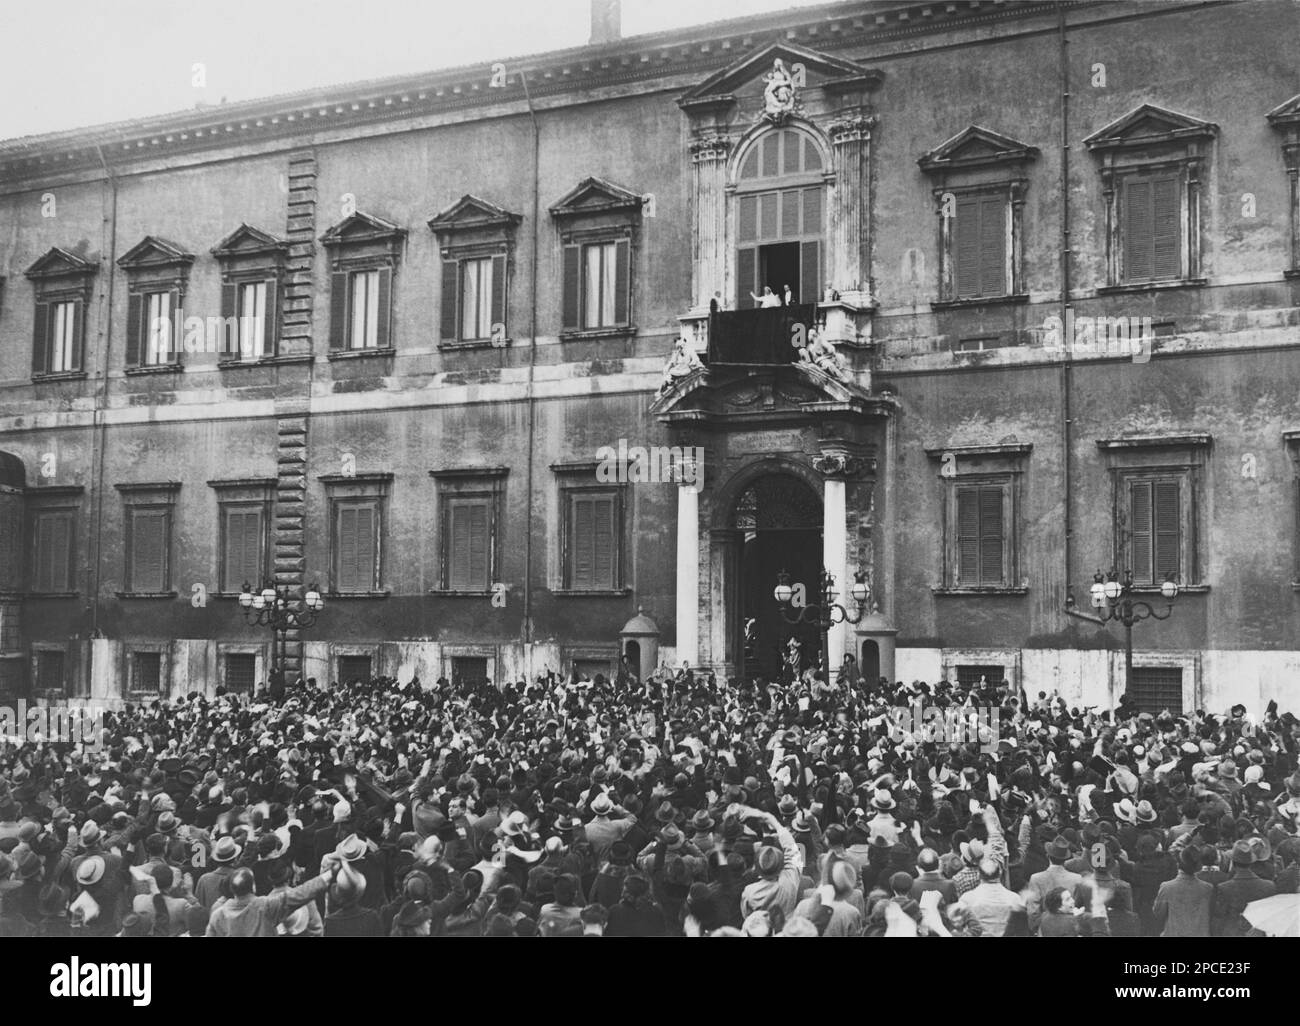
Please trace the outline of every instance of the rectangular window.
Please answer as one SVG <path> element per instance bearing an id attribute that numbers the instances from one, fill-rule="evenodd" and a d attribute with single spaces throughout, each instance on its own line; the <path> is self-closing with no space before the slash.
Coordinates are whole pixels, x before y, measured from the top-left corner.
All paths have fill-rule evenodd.
<path id="1" fill-rule="evenodd" d="M 575 590 L 615 590 L 618 586 L 619 525 L 618 520 L 618 495 L 613 492 L 582 492 L 569 493 L 566 528 L 568 544 L 565 587 Z"/>
<path id="2" fill-rule="evenodd" d="M 266 351 L 267 325 L 267 286 L 265 281 L 239 284 L 238 303 L 238 337 L 240 358 L 245 361 L 254 362 L 268 355 Z"/>
<path id="3" fill-rule="evenodd" d="M 451 658 L 452 685 L 460 687 L 479 686 L 488 680 L 488 661 L 486 657 L 459 656 Z"/>
<path id="4" fill-rule="evenodd" d="M 1128 482 L 1127 530 L 1125 538 L 1129 565 L 1133 571 L 1134 583 L 1141 585 L 1159 585 L 1168 577 L 1179 578 L 1182 567 L 1182 484 L 1179 478 L 1134 479 Z"/>
<path id="5" fill-rule="evenodd" d="M 172 294 L 168 292 L 152 292 L 145 295 L 145 341 L 144 366 L 159 366 L 172 362 L 172 341 L 174 337 L 172 314 Z"/>
<path id="6" fill-rule="evenodd" d="M 366 593 L 376 590 L 378 586 L 379 522 L 380 508 L 375 500 L 335 500 L 334 571 L 335 591 L 342 593 Z"/>
<path id="7" fill-rule="evenodd" d="M 36 669 L 37 687 L 43 691 L 54 690 L 64 690 L 66 685 L 65 669 L 66 663 L 65 652 L 57 650 L 42 650 L 36 654 Z"/>
<path id="8" fill-rule="evenodd" d="M 128 512 L 128 546 L 127 591 L 137 594 L 156 594 L 169 591 L 169 554 L 171 509 L 131 508 Z"/>
<path id="9" fill-rule="evenodd" d="M 493 311 L 493 259 L 489 257 L 461 260 L 461 338 L 466 341 L 490 339 L 492 335 Z"/>
<path id="10" fill-rule="evenodd" d="M 1177 716 L 1183 712 L 1183 669 L 1179 667 L 1133 667 L 1133 679 L 1127 684 L 1127 694 L 1140 713 L 1150 713 L 1156 717 L 1166 710 Z"/>
<path id="11" fill-rule="evenodd" d="M 1007 199 L 1000 195 L 970 195 L 959 198 L 951 228 L 955 237 L 952 245 L 956 298 L 962 299 L 1003 296 L 1006 292 L 1006 227 Z"/>
<path id="12" fill-rule="evenodd" d="M 957 514 L 957 563 L 956 584 L 961 587 L 980 587 L 999 586 L 1006 583 L 1004 553 L 1005 541 L 1003 508 L 1005 488 L 1002 484 L 974 487 L 957 487 L 956 492 Z"/>
<path id="13" fill-rule="evenodd" d="M 265 508 L 260 504 L 222 505 L 222 520 L 223 542 L 221 572 L 221 591 L 227 593 L 238 592 L 246 582 L 254 589 L 259 587 L 264 576 L 265 560 Z"/>
<path id="14" fill-rule="evenodd" d="M 349 349 L 377 348 L 379 343 L 380 271 L 375 270 L 353 272 L 350 281 L 351 297 L 351 320 L 349 338 Z"/>
<path id="15" fill-rule="evenodd" d="M 372 679 L 371 657 L 366 655 L 342 655 L 337 658 L 338 684 L 350 684 L 357 681 L 368 682 Z"/>
<path id="16" fill-rule="evenodd" d="M 982 680 L 991 685 L 998 685 L 1006 676 L 1004 665 L 957 665 L 956 670 L 958 684 L 964 687 L 979 685 Z"/>
<path id="17" fill-rule="evenodd" d="M 614 308 L 615 284 L 615 242 L 588 245 L 583 247 L 584 281 L 583 328 L 609 327 L 615 325 Z"/>
<path id="18" fill-rule="evenodd" d="M 445 578 L 444 587 L 452 591 L 486 591 L 490 588 L 492 533 L 492 504 L 490 499 L 449 497 L 445 500 L 443 530 Z"/>
<path id="19" fill-rule="evenodd" d="M 75 514 L 72 510 L 38 511 L 33 520 L 34 545 L 33 550 L 34 568 L 32 585 L 34 592 L 51 593 L 65 593 L 73 590 L 73 545 Z"/>
<path id="20" fill-rule="evenodd" d="M 72 300 L 53 304 L 52 308 L 53 320 L 51 328 L 49 369 L 51 373 L 65 372 L 77 370 L 76 323 L 76 309 L 78 304 Z"/>
<path id="21" fill-rule="evenodd" d="M 131 691 L 157 693 L 161 691 L 161 664 L 162 656 L 160 652 L 132 651 Z"/>
<path id="22" fill-rule="evenodd" d="M 256 655 L 249 653 L 228 653 L 225 657 L 225 685 L 227 690 L 249 693 L 255 689 L 256 681 Z"/>
<path id="23" fill-rule="evenodd" d="M 1181 212 L 1180 177 L 1176 174 L 1132 176 L 1123 181 L 1121 229 L 1124 282 L 1136 282 L 1175 279 L 1181 276 Z"/>

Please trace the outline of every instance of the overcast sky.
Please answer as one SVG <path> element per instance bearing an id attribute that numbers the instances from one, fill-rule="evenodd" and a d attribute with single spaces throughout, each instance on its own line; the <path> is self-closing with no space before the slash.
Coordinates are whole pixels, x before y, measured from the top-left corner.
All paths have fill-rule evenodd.
<path id="1" fill-rule="evenodd" d="M 0 140 L 192 108 L 198 102 L 239 101 L 322 86 L 434 69 L 586 44 L 590 34 L 590 0 L 157 0 L 63 0 L 58 4 L 0 0 L 0 32 L 7 46 L 0 67 L 0 89 L 10 100 L 0 107 Z M 803 6 L 823 0 L 623 0 L 622 31 L 628 36 Z M 194 86 L 194 64 L 204 65 L 205 87 Z"/>

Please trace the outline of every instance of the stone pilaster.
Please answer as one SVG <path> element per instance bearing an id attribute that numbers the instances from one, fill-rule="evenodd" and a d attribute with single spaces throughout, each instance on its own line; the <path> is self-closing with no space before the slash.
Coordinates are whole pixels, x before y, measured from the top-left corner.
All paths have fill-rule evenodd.
<path id="1" fill-rule="evenodd" d="M 692 229 L 693 278 L 692 303 L 694 310 L 708 310 L 711 299 L 717 294 L 724 306 L 729 293 L 726 277 L 728 243 L 727 236 L 727 222 L 726 163 L 732 144 L 726 136 L 709 134 L 691 141 L 690 148 L 693 180 L 694 218 Z"/>
<path id="2" fill-rule="evenodd" d="M 841 115 L 829 125 L 836 176 L 829 211 L 829 228 L 830 251 L 827 272 L 829 283 L 850 302 L 866 306 L 870 301 L 870 245 L 869 230 L 870 194 L 869 151 L 872 127 L 877 123 L 874 117 L 864 113 L 855 112 Z"/>

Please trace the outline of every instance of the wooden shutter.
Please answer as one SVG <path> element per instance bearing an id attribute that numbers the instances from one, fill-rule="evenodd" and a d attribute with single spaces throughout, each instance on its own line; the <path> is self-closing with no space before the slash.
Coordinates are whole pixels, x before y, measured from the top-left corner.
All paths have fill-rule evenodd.
<path id="1" fill-rule="evenodd" d="M 377 321 L 376 342 L 377 348 L 383 349 L 391 346 L 392 281 L 393 273 L 391 268 L 386 267 L 378 269 L 377 308 Z"/>
<path id="2" fill-rule="evenodd" d="M 615 528 L 614 501 L 612 496 L 593 499 L 593 532 L 594 536 L 593 555 L 593 586 L 602 589 L 612 589 L 615 585 L 615 556 L 616 542 L 614 532 Z"/>
<path id="3" fill-rule="evenodd" d="M 737 298 L 736 309 L 746 309 L 745 304 L 754 302 L 751 297 L 751 293 L 757 294 L 757 247 L 750 246 L 737 249 Z"/>
<path id="4" fill-rule="evenodd" d="M 1006 227 L 1006 200 L 1000 196 L 984 196 L 980 202 L 980 295 L 986 297 L 1005 295 Z"/>
<path id="5" fill-rule="evenodd" d="M 1149 280 L 1154 274 L 1153 255 L 1153 235 L 1154 229 L 1152 204 L 1153 182 L 1147 179 L 1132 179 L 1126 182 L 1124 193 L 1123 230 L 1123 275 L 1126 281 Z"/>
<path id="6" fill-rule="evenodd" d="M 758 237 L 758 196 L 750 194 L 739 198 L 738 205 L 738 241 L 742 242 L 755 241 Z"/>
<path id="7" fill-rule="evenodd" d="M 1181 274 L 1181 220 L 1180 185 L 1178 176 L 1164 176 L 1152 180 L 1152 233 L 1153 237 L 1152 276 L 1157 279 L 1178 278 Z"/>
<path id="8" fill-rule="evenodd" d="M 615 244 L 614 323 L 620 326 L 630 324 L 631 277 L 630 272 L 630 239 L 620 239 Z"/>
<path id="9" fill-rule="evenodd" d="M 131 367 L 138 367 L 141 363 L 141 351 L 144 329 L 144 314 L 143 305 L 145 297 L 140 293 L 131 293 L 128 298 L 126 353 L 126 366 Z"/>
<path id="10" fill-rule="evenodd" d="M 489 327 L 489 334 L 496 342 L 497 330 L 497 325 L 501 325 L 501 331 L 505 334 L 506 316 L 507 276 L 506 255 L 497 255 L 492 258 L 492 288 L 491 311 L 492 323 Z"/>
<path id="11" fill-rule="evenodd" d="M 70 365 L 70 369 L 80 371 L 83 367 L 85 324 L 85 301 L 81 299 L 75 299 L 72 304 L 73 318 L 73 324 L 72 335 L 73 341 Z"/>
<path id="12" fill-rule="evenodd" d="M 243 358 L 243 325 L 238 319 L 241 312 L 239 308 L 238 285 L 234 283 L 223 283 L 221 287 L 220 306 L 220 315 L 222 322 L 222 337 L 219 343 L 219 359 Z M 228 325 L 235 324 L 232 338 Z M 259 582 L 251 582 L 255 585 Z"/>
<path id="13" fill-rule="evenodd" d="M 802 233 L 807 234 L 820 234 L 822 230 L 822 190 L 820 187 L 802 190 Z"/>
<path id="14" fill-rule="evenodd" d="M 448 576 L 448 588 L 457 591 L 487 591 L 489 586 L 489 528 L 488 505 L 484 500 L 452 499 L 449 505 L 449 529 L 447 535 L 450 550 L 447 554 Z"/>
<path id="15" fill-rule="evenodd" d="M 72 514 L 65 512 L 38 513 L 35 523 L 35 534 L 33 576 L 33 587 L 35 591 L 45 593 L 67 592 L 72 588 L 70 578 L 72 529 L 73 521 Z"/>
<path id="16" fill-rule="evenodd" d="M 593 499 L 579 495 L 572 497 L 571 562 L 570 587 L 576 589 L 590 589 L 594 578 L 592 562 L 593 536 Z"/>
<path id="17" fill-rule="evenodd" d="M 254 587 L 258 587 L 263 576 L 262 511 L 258 509 L 242 508 L 227 509 L 225 529 L 226 533 L 226 554 L 223 587 L 224 591 L 233 592 L 247 582 Z"/>
<path id="18" fill-rule="evenodd" d="M 760 194 L 759 201 L 760 216 L 759 221 L 759 239 L 770 240 L 776 240 L 779 236 L 778 209 L 778 202 L 779 194 L 775 192 Z"/>
<path id="19" fill-rule="evenodd" d="M 264 335 L 264 356 L 278 356 L 279 320 L 279 297 L 278 280 L 274 277 L 270 277 L 265 282 L 265 312 Z"/>
<path id="20" fill-rule="evenodd" d="M 801 244 L 800 263 L 800 279 L 799 292 L 795 298 L 797 302 L 804 303 L 815 302 L 819 294 L 820 258 L 820 241 L 806 241 Z"/>
<path id="21" fill-rule="evenodd" d="M 973 298 L 979 295 L 981 280 L 980 255 L 980 203 L 978 197 L 958 198 L 956 216 L 951 227 L 955 237 L 953 248 L 955 267 L 954 278 L 958 299 Z"/>
<path id="22" fill-rule="evenodd" d="M 562 326 L 566 329 L 577 329 L 580 325 L 581 297 L 581 246 L 574 244 L 564 245 L 563 260 L 563 269 Z"/>
<path id="23" fill-rule="evenodd" d="M 800 231 L 801 197 L 799 190 L 787 190 L 781 193 L 781 207 L 780 234 L 782 238 L 789 239 L 797 237 Z"/>
<path id="24" fill-rule="evenodd" d="M 345 349 L 347 345 L 348 323 L 347 315 L 349 299 L 349 275 L 345 272 L 333 272 L 331 277 L 329 345 L 331 350 Z"/>
<path id="25" fill-rule="evenodd" d="M 979 583 L 979 537 L 980 521 L 979 488 L 956 488 L 957 516 L 957 585 L 974 585 Z"/>
<path id="26" fill-rule="evenodd" d="M 1003 490 L 1000 486 L 979 488 L 980 541 L 980 585 L 995 586 L 1004 584 L 1003 569 Z"/>
<path id="27" fill-rule="evenodd" d="M 1176 577 L 1180 573 L 1181 539 L 1181 517 L 1180 486 L 1177 481 L 1165 481 L 1154 484 L 1154 574 L 1152 583 L 1160 583 L 1168 576 Z"/>
<path id="28" fill-rule="evenodd" d="M 377 505 L 373 502 L 338 505 L 338 528 L 337 589 L 341 592 L 368 592 L 375 588 Z"/>
<path id="29" fill-rule="evenodd" d="M 33 563 L 33 588 L 40 593 L 53 590 L 51 583 L 51 563 L 53 519 L 50 515 L 37 515 L 34 525 L 34 541 L 35 557 Z"/>
<path id="30" fill-rule="evenodd" d="M 132 517 L 130 591 L 138 593 L 158 593 L 166 591 L 167 512 L 159 510 L 135 510 Z"/>
<path id="31" fill-rule="evenodd" d="M 443 342 L 459 341 L 458 322 L 458 315 L 460 304 L 459 279 L 460 261 L 448 258 L 443 261 L 441 270 L 440 335 Z"/>
<path id="32" fill-rule="evenodd" d="M 1129 520 L 1130 561 L 1135 581 L 1142 584 L 1152 584 L 1152 485 L 1150 481 L 1130 482 L 1130 497 Z"/>
<path id="33" fill-rule="evenodd" d="M 51 314 L 54 304 L 37 302 L 35 306 L 32 359 L 32 371 L 34 375 L 45 373 L 50 365 L 50 322 Z"/>
<path id="34" fill-rule="evenodd" d="M 180 315 L 182 311 L 180 290 L 169 290 L 169 329 L 167 341 L 167 352 L 168 358 L 165 362 L 178 367 L 181 361 L 183 334 L 183 320 Z"/>

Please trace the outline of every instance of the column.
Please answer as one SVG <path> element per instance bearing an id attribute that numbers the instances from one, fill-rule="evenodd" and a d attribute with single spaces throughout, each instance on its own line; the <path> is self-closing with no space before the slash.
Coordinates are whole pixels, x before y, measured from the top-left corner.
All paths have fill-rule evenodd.
<path id="1" fill-rule="evenodd" d="M 694 310 L 707 310 L 715 293 L 721 293 L 721 305 L 729 306 L 725 277 L 726 265 L 726 162 L 731 142 L 723 136 L 711 134 L 691 141 L 690 149 L 692 161 L 695 215 L 693 229 L 693 279 L 692 300 Z"/>
<path id="2" fill-rule="evenodd" d="M 836 602 L 851 610 L 852 600 L 848 592 L 854 580 L 846 572 L 847 556 L 846 509 L 846 483 L 843 477 L 826 476 L 824 483 L 823 566 L 835 578 Z M 828 637 L 828 673 L 833 681 L 835 671 L 843 662 L 849 625 L 845 622 L 831 626 Z"/>
<path id="3" fill-rule="evenodd" d="M 699 556 L 700 536 L 698 514 L 699 487 L 697 473 L 681 473 L 678 478 L 677 550 L 676 583 L 676 609 L 677 665 L 686 659 L 693 668 L 698 664 L 699 614 Z"/>
<path id="4" fill-rule="evenodd" d="M 830 251 L 826 275 L 830 283 L 849 301 L 869 302 L 869 281 L 870 273 L 867 216 L 870 209 L 869 144 L 874 117 L 861 113 L 851 113 L 837 119 L 830 126 L 836 177 L 829 209 L 829 231 Z"/>

